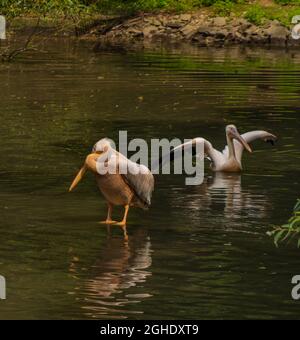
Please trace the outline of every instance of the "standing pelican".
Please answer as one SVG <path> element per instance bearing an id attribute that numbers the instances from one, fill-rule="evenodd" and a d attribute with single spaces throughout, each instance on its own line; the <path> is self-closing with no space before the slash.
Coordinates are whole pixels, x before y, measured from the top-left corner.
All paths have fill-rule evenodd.
<path id="1" fill-rule="evenodd" d="M 262 140 L 266 142 L 270 142 L 273 146 L 277 139 L 278 138 L 274 135 L 265 131 L 253 131 L 240 135 L 235 125 L 228 125 L 226 128 L 226 133 L 227 145 L 223 151 L 223 152 L 216 150 L 208 140 L 201 138 L 196 138 L 191 141 L 176 147 L 172 150 L 171 154 L 174 158 L 177 152 L 181 149 L 187 149 L 192 147 L 192 150 L 195 155 L 195 143 L 204 143 L 204 152 L 206 156 L 211 162 L 211 169 L 216 172 L 238 172 L 242 171 L 242 157 L 244 149 L 251 153 L 252 150 L 249 144 L 257 140 Z M 162 163 L 162 158 L 159 162 Z"/>
<path id="2" fill-rule="evenodd" d="M 107 139 L 100 139 L 94 146 L 91 154 L 88 155 L 83 166 L 75 178 L 69 189 L 70 192 L 75 188 L 88 169 L 94 173 L 99 188 L 106 200 L 108 205 L 108 212 L 106 220 L 100 223 L 109 224 L 113 224 L 125 226 L 127 222 L 127 218 L 130 206 L 140 207 L 146 210 L 151 204 L 151 198 L 154 188 L 154 177 L 148 168 L 131 161 L 114 149 L 111 142 Z M 115 205 L 123 205 L 125 209 L 124 216 L 121 222 L 112 221 L 112 210 Z"/>

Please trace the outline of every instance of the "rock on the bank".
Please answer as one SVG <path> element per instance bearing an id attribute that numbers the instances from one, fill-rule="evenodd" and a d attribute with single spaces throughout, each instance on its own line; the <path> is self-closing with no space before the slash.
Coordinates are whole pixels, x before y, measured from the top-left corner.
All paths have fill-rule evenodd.
<path id="1" fill-rule="evenodd" d="M 94 34 L 99 36 L 105 40 L 119 43 L 126 42 L 159 40 L 172 41 L 180 41 L 189 42 L 201 46 L 215 46 L 234 44 L 252 44 L 282 46 L 287 46 L 291 45 L 300 47 L 300 41 L 292 41 L 290 30 L 276 20 L 267 22 L 264 26 L 257 26 L 242 18 L 232 18 L 218 17 L 212 18 L 202 12 L 197 12 L 199 13 L 174 15 L 170 14 L 146 15 L 140 16 L 126 20 L 111 27 L 98 29 L 93 29 Z"/>

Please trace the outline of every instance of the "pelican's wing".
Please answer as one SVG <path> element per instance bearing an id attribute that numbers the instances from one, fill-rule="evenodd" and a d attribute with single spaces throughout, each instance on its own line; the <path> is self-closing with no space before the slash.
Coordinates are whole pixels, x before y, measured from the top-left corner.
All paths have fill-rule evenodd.
<path id="1" fill-rule="evenodd" d="M 151 206 L 151 200 L 152 194 L 154 190 L 154 176 L 146 166 L 135 163 L 129 160 L 123 156 L 119 160 L 119 167 L 121 166 L 125 167 L 123 169 L 127 166 L 127 170 L 126 173 L 121 173 L 122 178 L 131 189 L 135 195 L 145 208 Z"/>
<path id="2" fill-rule="evenodd" d="M 261 140 L 265 142 L 271 143 L 273 146 L 277 140 L 276 136 L 268 132 L 264 131 L 250 131 L 240 136 L 249 144 L 257 140 Z M 241 161 L 244 149 L 243 145 L 238 141 L 234 139 L 234 144 L 236 155 L 237 160 Z M 227 158 L 229 153 L 228 146 L 226 146 L 223 152 L 223 153 Z"/>
<path id="3" fill-rule="evenodd" d="M 224 162 L 225 161 L 224 156 L 221 152 L 214 148 L 210 142 L 205 139 L 201 138 L 196 138 L 197 141 L 202 140 L 203 143 L 204 141 L 204 150 L 206 157 L 208 157 L 211 161 L 213 164 L 214 168 L 217 168 L 221 166 Z"/>
<path id="4" fill-rule="evenodd" d="M 193 140 L 189 141 L 178 146 L 174 148 L 167 154 L 162 156 L 152 164 L 152 169 L 156 170 L 160 165 L 164 165 L 166 161 L 173 161 L 179 158 L 183 159 L 182 154 L 185 151 L 192 153 L 193 156 L 198 156 L 199 148 L 197 151 L 197 144 L 199 145 L 203 144 L 204 148 L 204 156 L 207 158 L 216 166 L 223 164 L 224 160 L 224 155 L 220 152 L 214 148 L 210 142 L 203 138 L 194 138 Z"/>

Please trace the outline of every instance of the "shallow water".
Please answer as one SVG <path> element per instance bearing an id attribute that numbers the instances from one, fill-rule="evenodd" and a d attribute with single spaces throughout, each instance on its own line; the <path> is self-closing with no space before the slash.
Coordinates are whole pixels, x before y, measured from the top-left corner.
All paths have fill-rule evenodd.
<path id="1" fill-rule="evenodd" d="M 0 187 L 1 205 L 0 274 L 7 278 L 7 301 L 0 301 L 0 319 L 25 318 L 145 319 L 276 318 L 299 318 L 300 303 L 291 299 L 291 277 L 299 273 L 299 251 L 294 243 L 276 249 L 266 233 L 272 226 L 286 221 L 299 194 L 300 154 L 299 126 L 300 56 L 292 52 L 259 50 L 213 49 L 116 54 L 91 52 L 78 44 L 48 41 L 44 48 L 47 53 L 28 54 L 12 64 L 0 65 L 1 136 L 0 153 Z M 227 123 L 235 123 L 242 133 L 254 129 L 267 129 L 278 135 L 281 141 L 274 147 L 257 142 L 254 147 L 255 153 L 244 157 L 244 171 L 243 175 L 215 176 L 207 169 L 204 185 L 186 188 L 183 176 L 161 176 L 156 179 L 156 188 L 151 209 L 147 212 L 132 210 L 129 217 L 129 243 L 125 244 L 120 228 L 112 227 L 110 231 L 97 222 L 106 216 L 106 206 L 90 174 L 73 193 L 68 194 L 67 189 L 81 163 L 95 141 L 105 136 L 117 139 L 119 130 L 128 130 L 129 138 L 185 138 L 204 136 L 221 149 L 225 144 L 224 128 Z M 122 213 L 118 208 L 116 212 L 118 219 Z"/>

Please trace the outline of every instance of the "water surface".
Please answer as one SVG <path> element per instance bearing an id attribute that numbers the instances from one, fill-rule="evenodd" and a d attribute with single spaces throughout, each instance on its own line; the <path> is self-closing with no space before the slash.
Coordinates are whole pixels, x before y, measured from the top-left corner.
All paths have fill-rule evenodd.
<path id="1" fill-rule="evenodd" d="M 299 251 L 293 243 L 276 249 L 266 233 L 272 226 L 286 221 L 299 194 L 300 154 L 299 128 L 300 56 L 292 52 L 238 49 L 211 49 L 117 54 L 105 52 L 93 53 L 82 45 L 60 41 L 48 42 L 43 47 L 44 53 L 26 54 L 14 63 L 0 65 L 1 136 L 0 151 L 0 207 L 1 211 L 0 274 L 7 278 L 7 301 L 0 301 L 0 319 L 26 318 L 75 319 L 164 319 L 299 318 L 300 304 L 290 298 L 291 277 L 299 273 Z M 157 178 L 152 208 L 147 212 L 132 210 L 129 217 L 129 242 L 125 244 L 120 228 L 114 227 L 109 230 L 97 223 L 106 216 L 106 207 L 91 175 L 87 176 L 74 193 L 68 194 L 67 189 L 81 163 L 95 141 L 106 136 L 117 139 L 119 130 L 127 130 L 130 138 L 187 138 L 202 136 L 212 141 L 216 147 L 223 148 L 225 143 L 224 128 L 227 123 L 235 123 L 242 133 L 254 129 L 267 129 L 281 137 L 279 143 L 273 148 L 262 143 L 255 144 L 253 154 L 244 156 L 245 172 L 241 175 L 214 175 L 207 169 L 204 185 L 186 188 L 183 176 L 161 176 Z M 121 210 L 117 209 L 115 218 L 121 218 Z"/>

